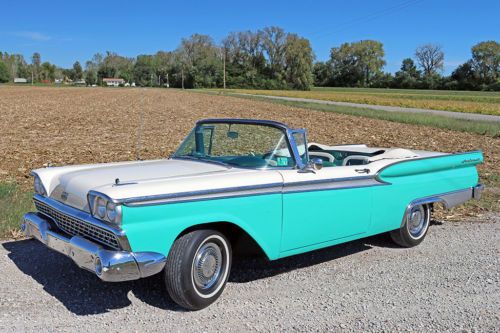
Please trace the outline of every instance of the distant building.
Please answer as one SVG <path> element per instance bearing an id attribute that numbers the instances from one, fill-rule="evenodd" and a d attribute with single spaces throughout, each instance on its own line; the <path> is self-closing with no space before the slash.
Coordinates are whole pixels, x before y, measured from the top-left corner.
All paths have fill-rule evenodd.
<path id="1" fill-rule="evenodd" d="M 125 80 L 120 78 L 103 78 L 103 82 L 108 86 L 112 86 L 117 87 L 121 84 L 122 86 L 125 82 Z"/>
<path id="2" fill-rule="evenodd" d="M 72 83 L 73 85 L 78 86 L 86 86 L 86 81 L 82 79 L 78 80 L 77 80 Z"/>
<path id="3" fill-rule="evenodd" d="M 14 83 L 26 83 L 28 82 L 26 78 L 14 78 Z"/>

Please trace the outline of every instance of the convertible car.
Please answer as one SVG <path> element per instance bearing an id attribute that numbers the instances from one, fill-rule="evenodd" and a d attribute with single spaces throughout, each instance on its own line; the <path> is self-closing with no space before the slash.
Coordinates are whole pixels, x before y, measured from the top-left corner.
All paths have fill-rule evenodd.
<path id="1" fill-rule="evenodd" d="M 25 214 L 21 228 L 26 236 L 34 237 L 49 247 L 71 258 L 79 267 L 91 271 L 104 281 L 124 281 L 142 278 L 162 272 L 168 293 L 173 300 L 183 307 L 194 310 L 206 307 L 220 296 L 228 279 L 234 249 L 254 246 L 273 260 L 377 234 L 389 232 L 393 240 L 402 247 L 412 247 L 422 242 L 428 232 L 433 205 L 439 203 L 450 208 L 473 198 L 479 199 L 483 188 L 478 182 L 477 165 L 483 162 L 482 152 L 478 151 L 454 154 L 393 148 L 374 148 L 363 145 L 329 145 L 307 142 L 305 129 L 292 129 L 280 122 L 242 119 L 206 119 L 198 122 L 173 155 L 168 159 L 42 168 L 33 171 L 36 211 Z"/>

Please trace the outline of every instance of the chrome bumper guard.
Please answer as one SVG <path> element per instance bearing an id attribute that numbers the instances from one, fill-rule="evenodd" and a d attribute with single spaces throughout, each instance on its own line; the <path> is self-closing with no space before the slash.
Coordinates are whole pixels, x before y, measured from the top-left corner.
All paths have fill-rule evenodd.
<path id="1" fill-rule="evenodd" d="M 35 238 L 50 248 L 67 256 L 73 260 L 79 267 L 95 273 L 102 281 L 115 282 L 133 280 L 153 275 L 158 273 L 164 268 L 166 260 L 165 256 L 159 253 L 151 252 L 135 252 L 112 250 L 106 249 L 99 245 L 81 237 L 75 236 L 68 238 L 51 230 L 51 225 L 45 216 L 37 213 L 27 213 L 24 216 L 21 228 L 26 236 Z"/>
<path id="2" fill-rule="evenodd" d="M 482 184 L 477 184 L 477 185 L 473 187 L 472 192 L 472 198 L 475 199 L 479 200 L 481 197 L 482 193 L 484 190 L 485 186 Z"/>

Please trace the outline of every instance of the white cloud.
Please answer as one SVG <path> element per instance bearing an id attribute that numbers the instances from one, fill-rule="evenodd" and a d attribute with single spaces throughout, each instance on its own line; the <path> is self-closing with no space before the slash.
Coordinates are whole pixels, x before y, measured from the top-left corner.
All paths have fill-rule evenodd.
<path id="1" fill-rule="evenodd" d="M 17 32 L 13 33 L 13 35 L 24 38 L 31 39 L 31 40 L 40 42 L 43 41 L 48 41 L 52 39 L 53 38 L 49 36 L 39 32 L 27 31 L 19 31 L 21 32 Z"/>

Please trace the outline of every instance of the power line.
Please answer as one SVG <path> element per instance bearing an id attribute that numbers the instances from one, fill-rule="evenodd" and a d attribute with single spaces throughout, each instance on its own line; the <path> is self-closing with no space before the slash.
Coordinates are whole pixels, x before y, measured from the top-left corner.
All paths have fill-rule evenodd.
<path id="1" fill-rule="evenodd" d="M 310 38 L 316 35 L 318 39 L 326 37 L 339 32 L 347 30 L 355 24 L 369 22 L 384 16 L 389 15 L 407 8 L 425 0 L 407 0 L 396 5 L 388 7 L 384 9 L 359 17 L 353 19 L 334 26 L 333 29 L 327 28 L 320 30 L 308 35 L 309 39 Z M 329 30 L 326 33 L 325 30 Z"/>

